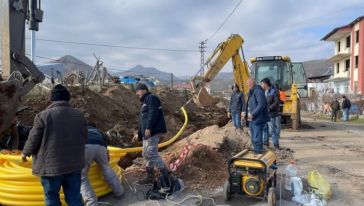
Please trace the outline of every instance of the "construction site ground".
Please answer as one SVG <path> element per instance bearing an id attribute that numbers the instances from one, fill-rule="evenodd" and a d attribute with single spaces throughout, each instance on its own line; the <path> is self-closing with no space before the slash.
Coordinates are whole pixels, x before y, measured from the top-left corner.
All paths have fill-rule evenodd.
<path id="1" fill-rule="evenodd" d="M 333 189 L 333 195 L 328 205 L 363 205 L 364 177 L 364 128 L 363 124 L 343 123 L 345 122 L 332 123 L 327 120 L 314 118 L 307 114 L 303 114 L 303 126 L 297 132 L 287 128 L 282 130 L 281 141 L 282 150 L 278 153 L 278 177 L 282 174 L 289 160 L 295 158 L 300 176 L 304 179 L 309 171 L 317 170 L 329 180 Z M 193 146 L 185 160 L 174 174 L 184 181 L 186 188 L 173 200 L 177 202 L 189 195 L 200 195 L 213 198 L 217 205 L 265 205 L 265 201 L 236 196 L 229 202 L 223 201 L 222 187 L 228 176 L 227 171 L 227 162 L 228 158 L 245 148 L 250 147 L 250 136 L 245 132 L 238 132 L 228 121 L 226 113 L 226 101 L 221 100 L 216 106 L 201 109 L 191 102 L 186 108 L 190 120 L 187 129 L 177 142 L 162 150 L 161 155 L 167 165 L 176 160 L 189 140 Z M 77 87 L 70 88 L 72 96 L 71 105 L 83 112 L 87 119 L 96 123 L 101 130 L 106 131 L 112 129 L 114 135 L 109 136 L 110 145 L 121 147 L 129 147 L 141 145 L 130 142 L 138 127 L 138 114 L 140 102 L 133 91 L 122 86 L 114 86 L 98 92 Z M 124 199 L 120 200 L 113 199 L 111 194 L 101 198 L 100 202 L 109 203 L 113 205 L 172 205 L 165 201 L 147 201 L 143 199 L 143 194 L 148 188 L 136 186 L 136 192 L 131 190 L 135 181 L 145 176 L 144 167 L 145 161 L 137 154 L 131 154 L 121 160 L 118 164 L 126 169 L 124 175 L 128 183 L 123 182 L 126 193 Z M 189 98 L 189 94 L 166 89 L 157 89 L 152 92 L 160 96 L 165 114 L 167 125 L 169 132 L 161 139 L 164 141 L 173 136 L 183 124 L 184 119 L 179 109 Z M 19 118 L 24 124 L 31 125 L 33 121 L 35 114 L 46 108 L 49 103 L 49 96 L 36 95 L 25 98 L 23 104 L 31 107 L 21 113 Z M 277 199 L 282 199 L 281 205 L 296 205 L 291 201 L 292 195 L 284 189 L 280 190 L 279 183 L 285 184 L 278 178 L 278 185 L 276 189 Z M 191 199 L 183 203 L 183 205 L 194 205 L 199 199 Z M 202 205 L 213 205 L 211 201 L 206 199 Z"/>
<path id="2" fill-rule="evenodd" d="M 300 175 L 304 180 L 310 170 L 317 170 L 328 179 L 331 184 L 333 192 L 332 198 L 327 202 L 331 206 L 340 206 L 344 205 L 357 206 L 363 205 L 364 201 L 364 197 L 362 193 L 364 189 L 364 126 L 360 124 L 346 123 L 342 122 L 336 123 L 332 123 L 326 120 L 319 120 L 308 117 L 303 117 L 303 128 L 298 131 L 293 131 L 286 129 L 282 130 L 281 145 L 294 151 L 294 156 Z M 247 205 L 266 205 L 265 201 L 238 196 L 234 196 L 232 200 L 228 202 L 223 201 L 222 189 L 222 185 L 216 187 L 212 190 L 206 189 L 202 189 L 198 191 L 188 189 L 188 185 L 186 185 L 186 189 L 173 200 L 177 202 L 191 194 L 195 195 L 200 194 L 206 197 L 212 197 L 217 205 L 230 205 L 234 206 Z M 101 198 L 100 201 L 114 205 L 172 205 L 165 201 L 153 201 L 143 200 L 141 192 L 146 188 L 138 186 L 137 188 L 139 192 L 135 193 L 125 184 L 126 194 L 123 200 L 114 200 L 111 195 Z M 291 194 L 283 188 L 284 183 L 283 179 L 281 191 L 279 185 L 276 189 L 278 205 L 297 205 L 289 199 L 291 199 Z M 279 161 L 278 177 L 283 172 L 289 158 Z M 130 184 L 143 174 L 137 174 L 129 173 L 126 177 Z M 194 205 L 199 199 L 192 199 L 183 203 L 185 205 Z M 215 168 L 213 171 L 226 170 L 226 166 L 222 165 Z M 211 200 L 205 200 L 202 205 L 213 205 Z M 205 177 L 212 181 L 216 176 Z M 278 184 L 281 182 L 279 177 Z M 281 202 L 278 200 L 282 198 Z"/>

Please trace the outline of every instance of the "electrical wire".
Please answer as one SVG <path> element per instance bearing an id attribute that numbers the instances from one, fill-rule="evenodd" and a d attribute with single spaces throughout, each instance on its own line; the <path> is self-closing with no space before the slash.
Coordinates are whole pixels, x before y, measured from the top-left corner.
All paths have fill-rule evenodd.
<path id="1" fill-rule="evenodd" d="M 243 2 L 243 0 L 240 0 L 229 14 L 222 23 L 217 29 L 210 37 L 205 40 L 205 41 L 213 39 L 214 37 L 222 28 L 227 22 L 237 9 Z"/>
<path id="2" fill-rule="evenodd" d="M 79 45 L 90 46 L 105 47 L 112 48 L 131 49 L 137 50 L 156 51 L 176 52 L 191 52 L 195 53 L 200 51 L 188 49 L 180 49 L 160 48 L 145 47 L 129 46 L 120 45 L 106 44 L 95 43 L 83 42 L 69 41 L 61 40 L 49 39 L 39 38 L 35 39 L 38 41 L 48 42 L 59 43 L 68 44 Z M 29 39 L 31 38 L 27 38 L 25 39 Z"/>

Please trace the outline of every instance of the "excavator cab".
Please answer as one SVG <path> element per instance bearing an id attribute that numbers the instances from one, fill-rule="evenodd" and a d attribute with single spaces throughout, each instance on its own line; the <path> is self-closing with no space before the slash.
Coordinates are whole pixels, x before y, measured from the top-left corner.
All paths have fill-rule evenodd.
<path id="1" fill-rule="evenodd" d="M 269 78 L 273 85 L 279 85 L 281 91 L 285 92 L 286 99 L 283 108 L 283 117 L 289 117 L 292 121 L 292 128 L 297 129 L 299 125 L 300 119 L 300 104 L 299 102 L 300 98 L 304 98 L 307 97 L 307 85 L 305 71 L 302 63 L 292 63 L 288 56 L 267 56 L 263 57 L 256 57 L 251 59 L 252 66 L 251 67 L 251 72 L 253 76 L 257 83 L 260 83 L 263 78 Z"/>

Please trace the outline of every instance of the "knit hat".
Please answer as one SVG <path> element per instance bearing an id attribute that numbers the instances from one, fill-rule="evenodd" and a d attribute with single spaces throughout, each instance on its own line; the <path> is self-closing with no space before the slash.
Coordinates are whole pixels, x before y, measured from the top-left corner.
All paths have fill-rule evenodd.
<path id="1" fill-rule="evenodd" d="M 70 95 L 69 91 L 65 87 L 60 84 L 56 85 L 52 90 L 51 95 L 51 101 L 69 101 L 70 99 Z"/>
<path id="2" fill-rule="evenodd" d="M 136 91 L 141 90 L 145 90 L 149 91 L 148 87 L 143 83 L 138 83 L 136 87 Z"/>

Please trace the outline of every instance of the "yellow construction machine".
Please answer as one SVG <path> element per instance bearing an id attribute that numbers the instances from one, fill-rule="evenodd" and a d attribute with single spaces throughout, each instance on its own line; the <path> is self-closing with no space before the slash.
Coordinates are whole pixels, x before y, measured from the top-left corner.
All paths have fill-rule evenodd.
<path id="1" fill-rule="evenodd" d="M 205 73 L 201 75 L 196 75 L 191 81 L 194 102 L 201 107 L 213 105 L 216 102 L 214 98 L 210 96 L 205 86 L 216 77 L 216 76 L 230 59 L 232 60 L 234 81 L 239 87 L 240 91 L 244 91 L 245 96 L 248 92 L 248 88 L 246 82 L 250 76 L 254 77 L 257 84 L 265 77 L 269 78 L 273 84 L 278 84 L 285 93 L 286 97 L 283 110 L 283 118 L 292 120 L 292 128 L 297 129 L 300 122 L 300 103 L 299 99 L 307 96 L 307 86 L 305 72 L 302 63 L 292 63 L 289 57 L 283 56 L 269 56 L 252 58 L 251 61 L 252 65 L 250 71 L 246 61 L 245 60 L 242 46 L 244 42 L 243 38 L 237 34 L 232 34 L 227 40 L 220 43 L 207 60 L 205 64 L 207 69 Z M 240 50 L 243 58 L 240 55 Z"/>
<path id="2" fill-rule="evenodd" d="M 27 23 L 30 30 L 34 31 L 38 31 L 39 23 L 42 22 L 43 12 L 40 8 L 40 1 L 36 0 L 4 0 L 0 2 L 0 46 L 1 69 L 2 73 L 0 77 L 0 141 L 11 133 L 16 137 L 17 133 L 15 128 L 16 124 L 16 114 L 19 109 L 19 104 L 20 98 L 27 94 L 35 85 L 43 81 L 45 77 L 43 73 L 39 71 L 35 64 L 25 55 L 25 24 Z M 16 145 L 14 142 L 14 146 L 16 149 Z"/>
<path id="3" fill-rule="evenodd" d="M 227 40 L 219 44 L 205 63 L 207 67 L 206 72 L 202 75 L 198 75 L 194 77 L 191 81 L 192 88 L 193 92 L 193 99 L 195 103 L 201 107 L 209 106 L 215 103 L 214 98 L 210 96 L 206 89 L 206 85 L 216 77 L 216 76 L 230 59 L 232 60 L 234 81 L 238 85 L 240 90 L 247 94 L 249 90 L 246 83 L 247 80 L 250 76 L 248 66 L 248 64 L 245 60 L 243 52 L 242 46 L 244 42 L 243 38 L 237 34 L 232 34 Z M 243 60 L 239 53 L 241 50 L 243 58 Z"/>
<path id="4" fill-rule="evenodd" d="M 255 77 L 256 82 L 260 82 L 264 78 L 269 78 L 273 85 L 279 85 L 281 91 L 285 93 L 285 97 L 284 101 L 282 114 L 282 118 L 288 121 L 291 121 L 292 129 L 296 130 L 299 126 L 300 122 L 300 98 L 304 98 L 307 97 L 307 85 L 305 71 L 302 63 L 293 63 L 289 57 L 285 56 L 266 56 L 262 57 L 257 57 L 251 58 L 251 75 Z"/>

